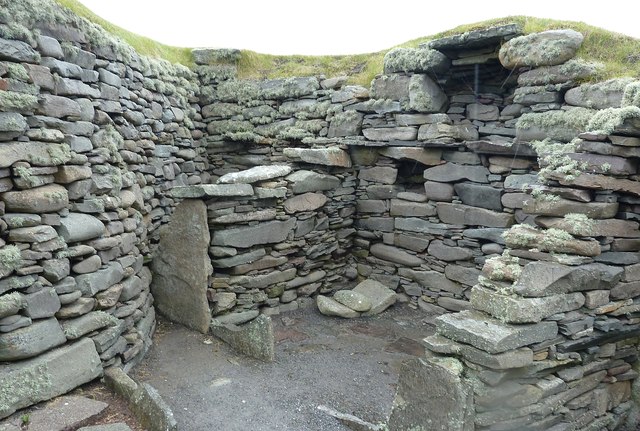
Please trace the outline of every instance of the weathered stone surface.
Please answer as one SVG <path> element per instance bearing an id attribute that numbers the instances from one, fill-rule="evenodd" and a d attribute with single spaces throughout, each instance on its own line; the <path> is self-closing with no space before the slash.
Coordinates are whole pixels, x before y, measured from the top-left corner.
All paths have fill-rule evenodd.
<path id="1" fill-rule="evenodd" d="M 589 63 L 578 60 L 570 60 L 563 65 L 549 66 L 545 66 L 526 71 L 522 73 L 518 76 L 518 84 L 521 86 L 534 86 L 563 83 L 571 81 L 581 81 L 594 75 L 599 70 L 599 65 L 595 63 Z"/>
<path id="2" fill-rule="evenodd" d="M 533 324 L 511 325 L 502 322 L 477 311 L 466 310 L 455 314 L 442 315 L 436 319 L 436 327 L 438 333 L 456 341 L 468 344 L 487 352 L 495 354 L 551 339 L 557 335 L 558 329 L 556 322 L 548 321 Z"/>
<path id="3" fill-rule="evenodd" d="M 358 293 L 351 290 L 339 290 L 334 294 L 333 299 L 341 304 L 350 308 L 355 311 L 360 312 L 364 312 L 369 311 L 372 305 L 369 299 L 363 295 Z"/>
<path id="4" fill-rule="evenodd" d="M 592 153 L 622 157 L 626 158 L 633 157 L 640 158 L 640 148 L 636 147 L 629 147 L 617 145 L 596 141 L 582 140 L 577 145 L 576 150 Z"/>
<path id="5" fill-rule="evenodd" d="M 432 291 L 440 291 L 440 290 L 457 294 L 462 294 L 463 290 L 462 286 L 450 280 L 442 273 L 435 271 L 419 271 L 406 268 L 399 268 L 398 273 L 400 276 L 405 277 L 417 282 L 422 286 Z"/>
<path id="6" fill-rule="evenodd" d="M 528 348 L 522 348 L 497 354 L 491 354 L 467 344 L 458 343 L 440 335 L 436 334 L 423 339 L 426 348 L 435 353 L 459 355 L 465 359 L 474 363 L 496 370 L 505 370 L 524 367 L 533 363 L 533 351 Z"/>
<path id="7" fill-rule="evenodd" d="M 595 109 L 620 108 L 624 90 L 627 85 L 634 80 L 630 78 L 618 78 L 602 82 L 582 84 L 580 86 L 569 89 L 565 94 L 565 102 L 570 105 Z"/>
<path id="8" fill-rule="evenodd" d="M 468 205 L 502 212 L 501 197 L 502 190 L 493 187 L 467 183 L 458 183 L 453 186 L 455 191 L 465 205 Z"/>
<path id="9" fill-rule="evenodd" d="M 50 351 L 35 358 L 3 366 L 3 372 L 0 376 L 0 387 L 6 389 L 0 393 L 0 417 L 5 417 L 17 410 L 39 402 L 47 400 L 67 392 L 78 386 L 94 379 L 102 374 L 102 366 L 93 342 L 89 339 L 84 339 L 75 343 Z"/>
<path id="10" fill-rule="evenodd" d="M 250 184 L 256 182 L 285 176 L 292 172 L 292 167 L 285 165 L 271 165 L 269 166 L 257 166 L 243 171 L 228 173 L 219 178 L 217 182 L 220 184 Z"/>
<path id="11" fill-rule="evenodd" d="M 231 268 L 240 265 L 248 263 L 253 262 L 265 256 L 266 252 L 264 248 L 253 250 L 247 253 L 238 254 L 228 257 L 217 259 L 213 259 L 211 262 L 214 268 Z"/>
<path id="12" fill-rule="evenodd" d="M 488 183 L 487 177 L 490 173 L 484 166 L 468 166 L 451 163 L 446 163 L 444 164 L 429 168 L 424 171 L 424 178 L 429 181 L 446 182 L 454 182 L 466 179 L 479 183 Z"/>
<path id="13" fill-rule="evenodd" d="M 0 297 L 0 319 L 13 315 L 17 314 L 26 304 L 21 294 L 17 292 L 7 294 Z"/>
<path id="14" fill-rule="evenodd" d="M 0 334 L 0 361 L 14 361 L 31 357 L 36 356 L 54 347 L 64 344 L 66 339 L 58 322 L 55 318 L 44 319 L 33 323 L 29 326 L 4 334 Z"/>
<path id="15" fill-rule="evenodd" d="M 308 192 L 303 194 L 296 195 L 286 200 L 283 204 L 285 211 L 289 214 L 306 211 L 313 211 L 319 209 L 327 203 L 328 199 L 324 194 Z"/>
<path id="16" fill-rule="evenodd" d="M 569 234 L 551 230 L 541 231 L 524 224 L 520 224 L 513 227 L 504 234 L 506 246 L 516 249 L 526 249 L 537 248 L 539 252 L 547 252 L 576 255 L 580 256 L 593 257 L 600 255 L 601 251 L 599 243 L 594 240 L 584 240 L 576 239 Z M 572 259 L 579 262 L 586 259 L 573 257 L 567 259 Z"/>
<path id="17" fill-rule="evenodd" d="M 502 228 L 482 228 L 480 229 L 465 229 L 463 232 L 463 236 L 468 237 L 474 239 L 481 239 L 490 241 L 499 244 L 503 244 L 505 243 L 504 239 L 501 235 L 507 230 Z"/>
<path id="18" fill-rule="evenodd" d="M 380 150 L 380 154 L 386 157 L 398 160 L 413 160 L 428 166 L 433 166 L 439 164 L 441 161 L 442 150 L 434 149 L 411 147 L 386 147 Z"/>
<path id="19" fill-rule="evenodd" d="M 121 265 L 116 262 L 110 262 L 104 267 L 93 273 L 85 274 L 75 277 L 78 288 L 82 291 L 85 296 L 93 296 L 97 293 L 100 292 L 121 281 L 124 275 L 124 271 Z"/>
<path id="20" fill-rule="evenodd" d="M 208 277 L 212 272 L 208 251 L 210 238 L 207 222 L 207 210 L 204 202 L 189 200 L 181 203 L 177 206 L 170 222 L 161 232 L 160 242 L 152 263 L 154 275 L 151 287 L 157 309 L 171 320 L 204 333 L 208 332 L 211 314 L 206 295 Z"/>
<path id="21" fill-rule="evenodd" d="M 436 50 L 423 47 L 418 48 L 395 48 L 386 53 L 384 57 L 384 73 L 387 74 L 402 72 L 430 73 L 436 76 L 447 71 L 451 61 L 443 54 Z"/>
<path id="22" fill-rule="evenodd" d="M 394 140 L 409 141 L 415 140 L 417 136 L 417 129 L 413 127 L 407 127 L 399 126 L 401 127 L 369 128 L 363 128 L 362 133 L 368 140 L 375 141 L 381 141 L 385 142 Z"/>
<path id="23" fill-rule="evenodd" d="M 358 284 L 353 290 L 354 292 L 359 293 L 368 298 L 372 305 L 371 309 L 362 315 L 369 316 L 379 314 L 395 303 L 397 299 L 394 291 L 388 288 L 381 283 L 372 279 L 368 279 Z"/>
<path id="24" fill-rule="evenodd" d="M 428 217 L 436 215 L 436 207 L 430 204 L 398 199 L 391 199 L 390 216 L 413 217 Z M 421 195 L 419 196 L 423 197 L 425 196 Z"/>
<path id="25" fill-rule="evenodd" d="M 156 429 L 164 431 L 178 431 L 178 426 L 170 407 L 166 403 L 156 389 L 146 383 L 141 383 L 128 399 L 130 408 L 146 429 Z"/>
<path id="26" fill-rule="evenodd" d="M 68 429 L 76 429 L 81 423 L 86 423 L 104 411 L 109 405 L 105 402 L 100 401 L 80 396 L 73 396 L 67 395 L 55 399 L 40 408 L 34 410 L 29 413 L 29 428 L 34 431 L 56 431 Z"/>
<path id="27" fill-rule="evenodd" d="M 36 111 L 40 114 L 58 118 L 68 117 L 79 118 L 82 112 L 79 104 L 73 100 L 65 97 L 46 94 L 41 94 L 39 100 L 39 105 Z"/>
<path id="28" fill-rule="evenodd" d="M 212 325 L 220 326 L 229 325 L 240 325 L 250 321 L 256 318 L 260 314 L 259 310 L 247 310 L 249 311 L 234 312 L 222 315 L 215 316 L 212 320 Z"/>
<path id="29" fill-rule="evenodd" d="M 263 314 L 261 314 L 250 322 L 239 326 L 231 324 L 223 325 L 216 324 L 215 318 L 212 322 L 211 327 L 212 334 L 226 342 L 239 352 L 248 356 L 265 361 L 271 362 L 275 360 L 275 338 L 271 318 Z"/>
<path id="30" fill-rule="evenodd" d="M 437 205 L 438 218 L 445 223 L 457 225 L 474 225 L 490 227 L 508 227 L 514 224 L 514 215 L 507 213 L 501 213 L 481 208 L 457 204 L 439 202 Z"/>
<path id="31" fill-rule="evenodd" d="M 323 149 L 288 148 L 283 149 L 283 154 L 287 157 L 295 160 L 299 159 L 307 163 L 331 166 L 351 167 L 351 160 L 348 153 L 336 147 L 330 147 Z"/>
<path id="32" fill-rule="evenodd" d="M 448 104 L 448 97 L 439 85 L 426 75 L 419 74 L 411 76 L 410 82 L 408 87 L 409 93 L 409 109 L 419 112 L 428 113 L 432 113 L 441 112 L 445 110 Z"/>
<path id="33" fill-rule="evenodd" d="M 17 137 L 27 130 L 27 123 L 25 119 L 20 113 L 14 112 L 0 112 L 0 140 L 3 141 L 12 139 Z M 0 151 L 1 158 L 0 167 L 7 167 L 17 160 L 25 159 L 28 153 L 23 151 L 25 147 L 34 146 L 39 147 L 45 144 L 40 143 L 36 144 L 31 143 L 26 145 L 16 142 L 8 144 L 3 144 Z M 10 157 L 13 159 L 5 159 L 5 157 Z"/>
<path id="34" fill-rule="evenodd" d="M 398 218 L 391 224 L 392 230 L 395 225 L 395 229 L 423 233 L 438 235 L 444 235 L 448 228 L 447 224 L 429 222 L 420 218 Z"/>
<path id="35" fill-rule="evenodd" d="M 429 255 L 446 262 L 455 261 L 468 260 L 472 258 L 473 254 L 471 250 L 467 248 L 448 246 L 444 244 L 441 240 L 435 240 L 430 243 L 428 250 Z"/>
<path id="36" fill-rule="evenodd" d="M 58 312 L 61 307 L 61 304 L 57 293 L 54 288 L 47 287 L 36 292 L 24 295 L 23 299 L 24 301 L 24 313 L 29 317 L 33 319 L 40 319 L 52 317 Z"/>
<path id="37" fill-rule="evenodd" d="M 524 205 L 523 209 L 526 213 L 540 215 L 562 217 L 567 214 L 572 213 L 584 214 L 590 218 L 597 219 L 608 219 L 614 217 L 618 210 L 618 202 L 613 202 L 609 203 L 605 202 L 595 202 L 583 203 L 560 198 L 551 202 L 547 201 L 532 199 L 528 200 Z"/>
<path id="38" fill-rule="evenodd" d="M 39 54 L 29 45 L 26 43 L 21 41 L 4 39 L 0 38 L 0 59 L 18 62 L 36 63 L 40 58 Z"/>
<path id="39" fill-rule="evenodd" d="M 69 203 L 67 190 L 62 186 L 55 184 L 51 184 L 27 190 L 5 192 L 2 197 L 7 209 L 13 212 L 38 213 L 51 212 L 55 212 L 67 207 Z"/>
<path id="40" fill-rule="evenodd" d="M 356 203 L 358 213 L 385 213 L 388 209 L 386 200 L 374 199 L 359 199 Z"/>
<path id="41" fill-rule="evenodd" d="M 454 192 L 454 187 L 452 184 L 429 181 L 425 181 L 424 185 L 425 189 L 425 194 L 429 200 L 451 202 L 453 198 Z"/>
<path id="42" fill-rule="evenodd" d="M 395 247 L 380 243 L 376 243 L 370 247 L 370 253 L 381 259 L 391 262 L 411 267 L 419 266 L 425 261 L 414 255 Z"/>
<path id="43" fill-rule="evenodd" d="M 590 174 L 584 173 L 574 178 L 567 178 L 566 176 L 553 173 L 548 177 L 558 181 L 563 185 L 582 187 L 597 190 L 609 190 L 632 194 L 636 196 L 640 196 L 640 182 L 626 179 L 615 178 L 605 175 Z"/>
<path id="44" fill-rule="evenodd" d="M 75 301 L 67 305 L 62 306 L 58 312 L 56 313 L 56 317 L 63 319 L 68 319 L 80 316 L 86 314 L 94 309 L 97 303 L 97 299 L 85 297 L 80 297 Z"/>
<path id="45" fill-rule="evenodd" d="M 503 295 L 481 286 L 475 285 L 471 292 L 471 304 L 475 309 L 483 311 L 504 322 L 511 323 L 536 323 L 554 314 L 575 310 L 583 306 L 585 302 L 585 298 L 583 294 L 579 293 L 574 293 L 554 295 L 537 298 L 526 298 Z"/>
<path id="46" fill-rule="evenodd" d="M 211 223 L 220 224 L 225 224 L 244 223 L 252 221 L 261 221 L 272 220 L 276 218 L 277 214 L 275 209 L 269 208 L 271 209 L 260 210 L 251 212 L 241 213 L 234 213 L 222 215 L 211 219 L 210 220 Z"/>
<path id="47" fill-rule="evenodd" d="M 200 198 L 209 196 L 213 197 L 236 196 L 251 196 L 255 193 L 253 187 L 249 184 L 207 184 L 203 185 L 183 186 L 174 187 L 170 192 L 171 196 L 177 198 Z"/>
<path id="48" fill-rule="evenodd" d="M 330 316 L 336 316 L 346 318 L 352 318 L 359 317 L 360 313 L 350 308 L 331 298 L 319 294 L 316 298 L 316 303 L 319 310 L 322 314 Z"/>
<path id="49" fill-rule="evenodd" d="M 622 268 L 596 263 L 573 267 L 550 262 L 532 262 L 525 265 L 519 278 L 513 288 L 516 293 L 523 296 L 538 297 L 590 290 L 609 290 L 615 286 L 621 278 L 623 273 Z"/>
<path id="50" fill-rule="evenodd" d="M 67 243 L 70 243 L 84 241 L 99 237 L 103 235 L 105 231 L 105 225 L 97 218 L 87 214 L 77 213 L 69 213 L 67 216 L 60 219 L 60 226 L 55 227 L 58 233 Z"/>
<path id="51" fill-rule="evenodd" d="M 577 50 L 581 45 L 584 38 L 583 35 L 573 30 L 551 30 L 517 37 L 506 42 L 501 48 L 499 54 L 500 61 L 505 68 L 514 69 L 518 67 L 531 66 L 535 67 L 544 66 L 551 66 L 561 64 L 574 57 Z"/>
<path id="52" fill-rule="evenodd" d="M 338 188 L 340 185 L 340 181 L 337 177 L 330 175 L 318 173 L 313 171 L 303 170 L 296 170 L 296 171 L 287 176 L 286 180 L 292 183 L 291 188 L 294 194 L 319 191 L 332 190 Z"/>
<path id="53" fill-rule="evenodd" d="M 610 295 L 612 299 L 617 300 L 627 299 L 636 297 L 640 295 L 640 281 L 625 283 L 619 283 L 610 291 Z"/>
<path id="54" fill-rule="evenodd" d="M 555 228 L 565 230 L 573 235 L 604 236 L 623 238 L 636 238 L 640 237 L 640 223 L 629 220 L 612 219 L 594 220 L 589 224 L 588 232 L 584 232 L 584 227 L 577 226 L 564 218 L 542 217 L 536 217 L 535 221 L 537 225 L 547 228 Z"/>
<path id="55" fill-rule="evenodd" d="M 47 225 L 18 228 L 12 229 L 9 233 L 8 239 L 13 242 L 40 243 L 48 241 L 57 237 L 58 235 L 55 230 L 55 229 Z"/>
<path id="56" fill-rule="evenodd" d="M 376 166 L 377 167 L 366 168 L 362 168 L 358 173 L 358 178 L 362 180 L 380 183 L 385 184 L 394 184 L 397 178 L 397 169 L 392 167 Z"/>
<path id="57" fill-rule="evenodd" d="M 467 105 L 466 110 L 466 118 L 470 120 L 489 121 L 493 121 L 498 120 L 499 116 L 499 108 L 496 106 L 476 103 L 474 104 Z"/>
<path id="58" fill-rule="evenodd" d="M 245 248 L 261 244 L 276 243 L 284 241 L 293 230 L 296 224 L 296 219 L 292 218 L 285 221 L 274 221 L 263 223 L 257 225 L 224 230 L 216 230 L 213 235 L 212 245 L 220 246 L 241 247 Z"/>
<path id="59" fill-rule="evenodd" d="M 363 119 L 363 114 L 359 113 L 354 110 L 348 110 L 344 112 L 334 115 L 330 122 L 327 137 L 331 138 L 338 137 L 356 136 L 361 134 L 361 131 Z"/>
<path id="60" fill-rule="evenodd" d="M 69 184 L 79 180 L 91 178 L 92 174 L 91 168 L 88 166 L 64 165 L 66 166 L 60 166 L 54 176 L 56 183 L 65 184 Z"/>
<path id="61" fill-rule="evenodd" d="M 240 285 L 246 288 L 264 288 L 271 285 L 288 281 L 294 279 L 296 275 L 296 271 L 294 267 L 283 271 L 272 271 L 266 274 L 250 276 L 238 276 L 230 278 L 229 283 L 233 285 Z"/>
<path id="62" fill-rule="evenodd" d="M 465 141 L 474 141 L 479 139 L 478 131 L 472 124 L 461 124 L 451 125 L 444 123 L 437 123 L 435 124 L 426 124 L 421 126 L 418 131 L 417 139 L 423 141 L 437 141 L 442 140 Z"/>
<path id="63" fill-rule="evenodd" d="M 94 311 L 74 319 L 69 319 L 62 321 L 62 329 L 67 339 L 74 340 L 107 326 L 115 326 L 117 323 L 117 319 L 109 314 L 101 311 Z"/>
<path id="64" fill-rule="evenodd" d="M 474 417 L 473 388 L 462 376 L 463 364 L 453 358 L 433 358 L 427 359 L 419 358 L 404 363 L 400 371 L 398 387 L 388 425 L 390 430 L 405 431 L 430 430 L 437 431 L 472 431 L 474 427 Z"/>

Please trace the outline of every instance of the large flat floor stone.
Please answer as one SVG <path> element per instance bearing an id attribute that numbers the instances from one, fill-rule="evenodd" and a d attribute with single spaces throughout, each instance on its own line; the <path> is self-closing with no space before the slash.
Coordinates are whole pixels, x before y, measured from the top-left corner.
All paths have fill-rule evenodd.
<path id="1" fill-rule="evenodd" d="M 75 428 L 82 423 L 98 415 L 108 407 L 108 403 L 79 396 L 62 396 L 47 403 L 43 408 L 34 410 L 29 415 L 29 431 L 64 431 L 71 428 Z"/>

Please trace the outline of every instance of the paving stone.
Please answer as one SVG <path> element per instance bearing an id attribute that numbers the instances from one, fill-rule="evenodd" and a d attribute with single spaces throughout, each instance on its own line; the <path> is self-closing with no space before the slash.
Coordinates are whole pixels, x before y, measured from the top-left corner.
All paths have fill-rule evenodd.
<path id="1" fill-rule="evenodd" d="M 99 415 L 108 407 L 108 403 L 79 396 L 73 396 L 67 395 L 55 399 L 44 405 L 42 409 L 36 409 L 29 414 L 29 429 L 35 431 L 62 431 L 79 425 Z"/>
<path id="2" fill-rule="evenodd" d="M 534 324 L 512 325 L 506 324 L 477 311 L 466 310 L 458 313 L 440 316 L 436 320 L 437 333 L 462 343 L 469 344 L 479 349 L 494 354 L 541 342 L 555 337 L 559 331 L 556 322 L 547 321 Z"/>

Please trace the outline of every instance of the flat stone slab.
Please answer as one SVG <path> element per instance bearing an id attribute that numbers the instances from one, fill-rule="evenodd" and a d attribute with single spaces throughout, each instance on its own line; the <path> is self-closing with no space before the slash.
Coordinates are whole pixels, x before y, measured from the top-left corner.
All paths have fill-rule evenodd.
<path id="1" fill-rule="evenodd" d="M 415 255 L 414 255 L 396 247 L 380 243 L 378 243 L 371 246 L 370 249 L 371 254 L 380 259 L 399 264 L 400 265 L 412 267 L 420 266 L 424 261 Z"/>
<path id="2" fill-rule="evenodd" d="M 131 431 L 131 428 L 125 423 L 114 423 L 112 424 L 98 425 L 83 427 L 78 429 L 77 431 Z"/>
<path id="3" fill-rule="evenodd" d="M 488 46 L 499 46 L 502 41 L 522 34 L 522 28 L 517 24 L 508 24 L 506 25 L 491 27 L 486 29 L 476 30 L 432 40 L 427 43 L 428 47 L 442 51 L 469 50 L 472 48 L 476 48 Z"/>
<path id="4" fill-rule="evenodd" d="M 459 355 L 471 362 L 496 370 L 504 370 L 524 367 L 530 365 L 533 361 L 533 351 L 528 348 L 522 348 L 498 354 L 491 354 L 467 344 L 458 343 L 447 338 L 441 335 L 436 334 L 424 339 L 423 342 L 426 348 L 434 353 Z"/>
<path id="5" fill-rule="evenodd" d="M 358 284 L 352 291 L 359 293 L 368 298 L 372 305 L 370 309 L 365 313 L 363 313 L 363 316 L 370 316 L 379 314 L 395 303 L 397 299 L 395 292 L 376 280 L 369 279 Z"/>
<path id="6" fill-rule="evenodd" d="M 78 213 L 69 213 L 67 216 L 60 219 L 60 225 L 56 229 L 59 235 L 68 243 L 84 241 L 102 236 L 105 230 L 104 224 L 98 219 L 88 214 Z"/>
<path id="7" fill-rule="evenodd" d="M 504 323 L 478 311 L 467 310 L 458 313 L 439 316 L 436 320 L 436 327 L 439 334 L 459 342 L 469 344 L 481 350 L 495 354 L 541 342 L 555 337 L 558 332 L 557 323 L 553 321 L 530 324 L 513 325 Z"/>
<path id="8" fill-rule="evenodd" d="M 212 334 L 224 341 L 241 353 L 251 357 L 265 361 L 271 362 L 275 360 L 275 340 L 271 318 L 263 314 L 261 314 L 250 322 L 240 326 L 232 324 L 220 324 L 214 319 L 212 320 L 211 329 Z"/>
<path id="9" fill-rule="evenodd" d="M 347 152 L 336 147 L 332 147 L 328 148 L 318 149 L 296 148 L 284 148 L 283 153 L 285 157 L 296 160 L 298 159 L 307 163 L 331 166 L 347 167 L 351 167 L 352 163 L 349 155 Z"/>
<path id="10" fill-rule="evenodd" d="M 79 396 L 61 396 L 45 404 L 41 409 L 32 410 L 29 414 L 29 431 L 63 431 L 67 429 L 76 427 L 83 422 L 88 420 L 98 415 L 108 407 L 107 403 Z"/>
<path id="11" fill-rule="evenodd" d="M 423 175 L 426 180 L 441 182 L 453 182 L 465 179 L 479 183 L 488 183 L 487 176 L 491 173 L 483 166 L 474 166 L 462 165 L 449 162 L 444 164 L 432 167 L 425 170 Z"/>
<path id="12" fill-rule="evenodd" d="M 329 316 L 334 316 L 346 318 L 355 318 L 360 316 L 360 313 L 345 305 L 331 298 L 319 294 L 316 298 L 316 304 L 320 313 Z"/>
<path id="13" fill-rule="evenodd" d="M 286 180 L 292 183 L 291 188 L 294 194 L 328 190 L 332 190 L 340 186 L 340 179 L 334 176 L 307 170 L 297 170 L 286 177 Z"/>
<path id="14" fill-rule="evenodd" d="M 102 372 L 102 365 L 93 341 L 87 337 L 75 343 L 66 345 L 29 360 L 3 365 L 3 371 L 0 376 L 0 418 L 5 417 L 20 409 L 65 393 L 100 376 Z"/>
<path id="15" fill-rule="evenodd" d="M 258 224 L 254 226 L 249 226 L 223 230 L 216 230 L 213 234 L 212 245 L 221 246 L 239 247 L 246 248 L 260 244 L 276 243 L 284 241 L 293 230 L 296 224 L 296 217 L 285 221 L 272 221 Z"/>
<path id="16" fill-rule="evenodd" d="M 13 361 L 32 357 L 60 345 L 66 343 L 66 338 L 56 318 L 52 318 L 39 320 L 28 326 L 6 333 L 0 335 L 0 361 Z"/>
<path id="17" fill-rule="evenodd" d="M 472 288 L 470 301 L 472 306 L 476 309 L 488 313 L 504 322 L 513 323 L 536 323 L 547 317 L 557 313 L 561 313 L 576 310 L 583 306 L 585 302 L 585 296 L 581 293 L 573 293 L 548 296 L 537 298 L 527 298 L 503 295 L 482 286 L 477 285 Z"/>
<path id="18" fill-rule="evenodd" d="M 253 187 L 249 184 L 207 184 L 203 185 L 179 186 L 170 190 L 169 194 L 175 198 L 190 198 L 194 199 L 206 197 L 222 197 L 245 196 L 252 196 L 254 193 Z"/>
<path id="19" fill-rule="evenodd" d="M 270 166 L 258 166 L 238 172 L 234 172 L 226 174 L 219 178 L 217 182 L 220 184 L 250 184 L 256 182 L 285 176 L 292 172 L 291 166 L 285 165 L 272 165 Z"/>

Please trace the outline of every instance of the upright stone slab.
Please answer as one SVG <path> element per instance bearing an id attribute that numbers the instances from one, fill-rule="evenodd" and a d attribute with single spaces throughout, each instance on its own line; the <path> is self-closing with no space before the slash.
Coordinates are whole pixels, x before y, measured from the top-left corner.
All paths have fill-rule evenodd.
<path id="1" fill-rule="evenodd" d="M 393 407 L 388 423 L 388 430 L 393 431 L 470 431 L 474 430 L 474 404 L 473 390 L 468 382 L 462 377 L 463 365 L 458 360 L 451 358 L 438 359 L 434 358 L 426 359 L 420 358 L 404 363 L 400 371 L 398 387 Z"/>
<path id="2" fill-rule="evenodd" d="M 275 338 L 271 318 L 262 314 L 250 322 L 243 325 L 227 324 L 219 323 L 216 319 L 212 319 L 211 330 L 214 335 L 226 342 L 239 352 L 248 356 L 265 361 L 270 362 L 274 361 L 275 357 Z"/>
<path id="3" fill-rule="evenodd" d="M 177 206 L 170 222 L 161 232 L 159 245 L 152 263 L 153 279 L 151 287 L 157 309 L 169 319 L 203 333 L 208 333 L 211 314 L 206 296 L 207 280 L 212 271 L 208 250 L 210 240 L 206 206 L 202 201 L 192 200 L 185 200 Z"/>

